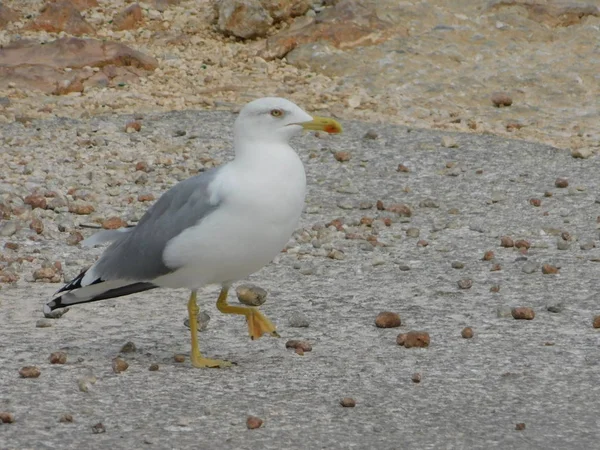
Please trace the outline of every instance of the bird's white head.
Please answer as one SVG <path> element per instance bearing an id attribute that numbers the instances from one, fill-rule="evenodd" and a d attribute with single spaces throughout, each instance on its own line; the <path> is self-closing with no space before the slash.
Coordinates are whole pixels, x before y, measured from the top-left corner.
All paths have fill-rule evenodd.
<path id="1" fill-rule="evenodd" d="M 342 129 L 340 124 L 333 119 L 311 116 L 295 104 L 283 98 L 267 97 L 252 101 L 242 108 L 235 122 L 234 129 L 234 140 L 239 141 L 275 141 L 287 143 L 291 137 L 298 134 L 303 130 L 319 130 L 331 133 L 340 133 Z"/>

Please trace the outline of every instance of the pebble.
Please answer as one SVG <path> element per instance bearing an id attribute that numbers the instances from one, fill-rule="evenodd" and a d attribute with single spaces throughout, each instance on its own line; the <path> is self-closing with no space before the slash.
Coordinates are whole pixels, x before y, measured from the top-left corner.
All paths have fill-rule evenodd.
<path id="1" fill-rule="evenodd" d="M 461 336 L 466 339 L 471 339 L 474 335 L 473 329 L 470 327 L 465 327 L 461 332 Z"/>
<path id="2" fill-rule="evenodd" d="M 45 318 L 41 318 L 36 321 L 36 325 L 34 325 L 38 328 L 44 328 L 51 327 L 53 324 L 52 320 L 47 319 Z"/>
<path id="3" fill-rule="evenodd" d="M 584 251 L 588 251 L 596 247 L 595 242 L 593 241 L 587 241 L 585 242 L 580 244 L 580 249 Z"/>
<path id="4" fill-rule="evenodd" d="M 552 313 L 558 313 L 562 312 L 564 308 L 563 304 L 554 304 L 556 305 L 551 305 L 547 306 L 547 311 L 551 312 Z"/>
<path id="5" fill-rule="evenodd" d="M 593 151 L 589 148 L 579 148 L 575 149 L 571 149 L 571 156 L 574 158 L 582 159 L 586 159 L 590 158 L 593 154 Z"/>
<path id="6" fill-rule="evenodd" d="M 451 267 L 455 269 L 463 269 L 465 266 L 466 265 L 462 262 L 458 261 L 454 261 L 451 263 Z"/>
<path id="7" fill-rule="evenodd" d="M 334 154 L 334 158 L 339 162 L 346 162 L 350 160 L 351 159 L 351 155 L 349 152 L 343 151 L 336 151 Z"/>
<path id="8" fill-rule="evenodd" d="M 371 265 L 373 266 L 377 266 L 384 265 L 386 262 L 385 258 L 382 258 L 384 257 L 377 255 L 379 256 L 375 256 L 371 261 Z"/>
<path id="9" fill-rule="evenodd" d="M 80 391 L 85 393 L 89 392 L 90 386 L 96 383 L 96 377 L 92 375 L 93 376 L 88 376 L 78 379 L 77 383 Z"/>
<path id="10" fill-rule="evenodd" d="M 353 408 L 356 406 L 356 402 L 353 398 L 349 397 L 345 397 L 340 400 L 340 404 L 342 407 L 349 408 Z"/>
<path id="11" fill-rule="evenodd" d="M 41 372 L 39 368 L 35 366 L 23 366 L 19 371 L 20 376 L 23 378 L 37 378 L 40 376 Z"/>
<path id="12" fill-rule="evenodd" d="M 482 260 L 486 261 L 490 261 L 490 260 L 494 259 L 495 255 L 493 251 L 490 250 L 485 252 L 482 258 Z"/>
<path id="13" fill-rule="evenodd" d="M 441 140 L 441 143 L 442 147 L 449 148 L 458 148 L 459 146 L 455 139 L 453 137 L 447 136 L 443 136 Z"/>
<path id="14" fill-rule="evenodd" d="M 208 326 L 208 324 L 211 318 L 210 317 L 204 310 L 201 310 L 197 316 L 197 324 L 198 332 L 202 332 L 206 330 Z M 183 322 L 184 326 L 188 327 L 189 329 L 189 317 L 186 317 Z"/>
<path id="15" fill-rule="evenodd" d="M 156 363 L 154 363 L 150 365 L 148 370 L 151 371 L 158 371 L 159 369 L 159 365 Z"/>
<path id="16" fill-rule="evenodd" d="M 343 260 L 345 259 L 345 255 L 342 251 L 335 249 L 328 253 L 328 258 L 338 260 Z"/>
<path id="17" fill-rule="evenodd" d="M 100 422 L 92 426 L 92 432 L 95 434 L 105 433 L 106 431 L 106 429 L 104 425 Z"/>
<path id="18" fill-rule="evenodd" d="M 295 312 L 289 317 L 288 322 L 288 326 L 294 328 L 304 328 L 309 327 L 309 321 L 307 316 L 301 312 Z"/>
<path id="19" fill-rule="evenodd" d="M 29 223 L 29 228 L 37 234 L 42 234 L 43 230 L 44 232 L 44 227 L 43 223 L 40 219 L 36 218 L 35 218 Z"/>
<path id="20" fill-rule="evenodd" d="M 67 245 L 73 246 L 79 244 L 82 240 L 83 242 L 84 238 L 82 234 L 78 231 L 71 231 L 68 236 L 66 240 Z"/>
<path id="21" fill-rule="evenodd" d="M 125 371 L 128 369 L 129 365 L 126 361 L 121 358 L 117 358 L 119 357 L 113 359 L 112 364 L 112 368 L 114 373 L 120 373 Z"/>
<path id="22" fill-rule="evenodd" d="M 398 269 L 401 271 L 408 271 L 410 270 L 410 266 L 404 263 L 399 263 L 398 265 Z"/>
<path id="23" fill-rule="evenodd" d="M 571 244 L 569 241 L 565 241 L 565 240 L 560 239 L 558 240 L 557 241 L 557 249 L 560 250 L 564 251 L 565 250 L 569 250 L 571 246 Z"/>
<path id="24" fill-rule="evenodd" d="M 530 204 L 535 207 L 540 207 L 542 203 L 541 199 L 537 198 L 531 198 L 529 201 Z"/>
<path id="25" fill-rule="evenodd" d="M 565 188 L 569 186 L 569 183 L 567 178 L 562 178 L 560 177 L 555 180 L 555 186 L 558 188 Z"/>
<path id="26" fill-rule="evenodd" d="M 12 220 L 11 221 L 4 222 L 6 223 L 0 229 L 0 236 L 5 237 L 9 237 L 13 235 L 17 232 L 18 228 L 17 222 Z"/>
<path id="27" fill-rule="evenodd" d="M 182 354 L 177 354 L 175 355 L 174 356 L 174 361 L 178 363 L 182 363 L 185 362 L 186 358 L 186 356 Z"/>
<path id="28" fill-rule="evenodd" d="M 7 412 L 0 412 L 0 423 L 4 423 L 8 424 L 10 423 L 14 423 L 15 419 L 14 414 Z"/>
<path id="29" fill-rule="evenodd" d="M 513 101 L 511 97 L 508 93 L 504 92 L 494 92 L 491 97 L 491 100 L 494 106 L 498 108 L 503 107 L 507 107 L 512 105 Z"/>
<path id="30" fill-rule="evenodd" d="M 363 137 L 365 139 L 375 140 L 378 139 L 379 135 L 378 134 L 375 130 L 368 130 Z"/>
<path id="31" fill-rule="evenodd" d="M 525 423 L 518 423 L 515 425 L 515 429 L 518 431 L 522 431 L 526 429 L 526 427 Z"/>
<path id="32" fill-rule="evenodd" d="M 410 331 L 407 333 L 403 333 L 398 335 L 396 340 L 397 344 L 406 348 L 427 348 L 430 343 L 430 338 L 429 333 L 422 331 Z"/>
<path id="33" fill-rule="evenodd" d="M 469 289 L 472 287 L 473 283 L 474 282 L 470 279 L 462 279 L 458 281 L 457 284 L 460 289 Z"/>
<path id="34" fill-rule="evenodd" d="M 76 200 L 76 201 L 69 203 L 68 210 L 72 213 L 79 215 L 88 215 L 95 211 L 94 207 L 91 203 L 80 200 Z"/>
<path id="35" fill-rule="evenodd" d="M 521 269 L 522 271 L 523 272 L 527 274 L 531 274 L 537 271 L 539 267 L 539 263 L 532 261 L 526 261 L 523 265 Z"/>
<path id="36" fill-rule="evenodd" d="M 501 239 L 500 245 L 505 248 L 509 248 L 514 247 L 514 242 L 512 238 L 508 236 L 502 236 Z"/>
<path id="37" fill-rule="evenodd" d="M 429 242 L 425 240 L 422 239 L 417 242 L 417 247 L 427 247 L 429 244 Z"/>
<path id="38" fill-rule="evenodd" d="M 406 230 L 406 235 L 409 237 L 417 238 L 420 234 L 420 230 L 419 228 L 411 227 Z"/>
<path id="39" fill-rule="evenodd" d="M 122 228 L 127 226 L 127 222 L 122 219 L 119 217 L 114 216 L 106 219 L 102 222 L 102 227 L 103 229 L 112 230 Z"/>
<path id="40" fill-rule="evenodd" d="M 545 274 L 556 274 L 559 272 L 559 268 L 555 266 L 548 264 L 543 264 L 542 267 L 542 273 Z"/>
<path id="41" fill-rule="evenodd" d="M 257 286 L 250 284 L 244 284 L 246 285 L 241 285 L 236 288 L 236 294 L 238 299 L 240 303 L 250 306 L 260 306 L 265 303 L 268 294 L 267 291 Z"/>
<path id="42" fill-rule="evenodd" d="M 136 345 L 131 341 L 129 341 L 123 345 L 120 350 L 120 353 L 132 353 L 136 351 L 137 350 Z"/>
<path id="43" fill-rule="evenodd" d="M 512 317 L 512 309 L 508 307 L 501 306 L 496 309 L 496 314 L 498 318 L 507 318 Z"/>
<path id="44" fill-rule="evenodd" d="M 516 307 L 511 309 L 511 313 L 512 317 L 518 320 L 533 320 L 535 316 L 535 313 L 533 309 L 529 307 Z"/>
<path id="45" fill-rule="evenodd" d="M 375 325 L 379 328 L 395 328 L 401 326 L 401 320 L 400 315 L 396 313 L 387 311 L 383 311 L 378 314 L 375 320 Z"/>
<path id="46" fill-rule="evenodd" d="M 74 420 L 72 415 L 67 413 L 66 413 L 62 415 L 59 420 L 60 423 L 72 423 Z"/>
<path id="47" fill-rule="evenodd" d="M 412 377 L 411 375 L 411 380 L 415 383 L 420 383 L 422 378 L 420 373 L 413 373 Z"/>
<path id="48" fill-rule="evenodd" d="M 521 239 L 521 240 L 514 241 L 514 247 L 516 248 L 523 249 L 521 248 L 528 249 L 531 247 L 531 243 L 529 241 Z"/>
<path id="49" fill-rule="evenodd" d="M 285 345 L 286 348 L 296 349 L 300 349 L 304 352 L 308 352 L 312 351 L 312 347 L 310 343 L 308 341 L 302 340 L 288 340 Z"/>
<path id="50" fill-rule="evenodd" d="M 60 351 L 58 352 L 54 352 L 51 354 L 49 359 L 51 364 L 65 364 L 67 361 L 67 354 L 64 352 Z"/>
<path id="51" fill-rule="evenodd" d="M 410 172 L 410 168 L 403 164 L 399 164 L 396 170 L 398 171 L 396 172 L 401 172 L 406 173 Z"/>
<path id="52" fill-rule="evenodd" d="M 246 425 L 248 429 L 255 429 L 260 428 L 263 424 L 263 420 L 255 416 L 248 416 L 246 421 Z"/>

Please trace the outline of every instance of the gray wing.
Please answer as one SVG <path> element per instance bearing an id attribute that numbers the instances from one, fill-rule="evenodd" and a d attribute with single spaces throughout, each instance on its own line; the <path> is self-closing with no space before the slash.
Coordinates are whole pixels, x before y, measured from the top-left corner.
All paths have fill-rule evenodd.
<path id="1" fill-rule="evenodd" d="M 148 281 L 173 271 L 164 264 L 162 256 L 167 243 L 186 229 L 193 226 L 218 208 L 219 201 L 212 201 L 209 186 L 221 168 L 216 168 L 178 183 L 162 195 L 158 201 L 147 211 L 133 230 L 124 234 L 111 244 L 102 255 L 93 268 L 94 275 L 103 281 L 116 279 L 140 281 Z"/>

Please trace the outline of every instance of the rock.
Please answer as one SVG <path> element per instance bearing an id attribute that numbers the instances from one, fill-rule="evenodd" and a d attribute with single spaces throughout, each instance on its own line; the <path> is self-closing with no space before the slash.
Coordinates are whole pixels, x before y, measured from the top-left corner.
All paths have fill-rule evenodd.
<path id="1" fill-rule="evenodd" d="M 593 151 L 589 148 L 578 148 L 576 149 L 572 149 L 571 152 L 571 156 L 574 158 L 582 159 L 586 159 L 590 158 L 593 154 Z"/>
<path id="2" fill-rule="evenodd" d="M 442 147 L 449 148 L 458 148 L 458 144 L 454 138 L 449 136 L 443 136 L 441 140 L 441 143 Z"/>
<path id="3" fill-rule="evenodd" d="M 59 420 L 60 423 L 72 423 L 73 421 L 74 420 L 72 415 L 67 413 L 66 413 L 62 415 L 61 416 Z"/>
<path id="4" fill-rule="evenodd" d="M 500 245 L 503 247 L 508 248 L 514 247 L 514 243 L 513 239 L 508 236 L 502 236 Z"/>
<path id="5" fill-rule="evenodd" d="M 597 328 L 596 329 L 600 328 L 600 315 L 596 315 L 593 319 L 592 324 L 593 328 Z"/>
<path id="6" fill-rule="evenodd" d="M 410 168 L 403 164 L 399 164 L 396 170 L 399 172 L 408 173 L 410 172 Z"/>
<path id="7" fill-rule="evenodd" d="M 488 9 L 499 9 L 506 6 L 512 6 L 517 5 L 525 9 L 528 14 L 528 18 L 537 22 L 554 27 L 565 27 L 578 24 L 588 16 L 600 17 L 600 10 L 594 3 L 583 3 L 572 1 L 554 1 L 550 2 L 542 1 L 520 0 L 493 0 L 488 5 Z"/>
<path id="8" fill-rule="evenodd" d="M 23 366 L 19 371 L 20 376 L 23 378 L 37 378 L 40 376 L 41 372 L 39 368 L 35 366 Z"/>
<path id="9" fill-rule="evenodd" d="M 10 86 L 22 89 L 35 89 L 47 93 L 59 94 L 77 89 L 83 89 L 83 84 L 87 79 L 99 75 L 93 71 L 83 70 L 86 66 L 99 68 L 101 73 L 114 85 L 123 80 L 136 78 L 156 69 L 159 65 L 157 60 L 120 43 L 92 39 L 63 38 L 42 44 L 23 39 L 0 48 L 0 89 L 6 89 Z M 72 70 L 65 72 L 65 67 Z"/>
<path id="10" fill-rule="evenodd" d="M 492 102 L 495 107 L 507 107 L 512 105 L 513 101 L 509 94 L 505 92 L 497 92 L 493 94 L 492 93 L 491 100 Z"/>
<path id="11" fill-rule="evenodd" d="M 555 180 L 555 187 L 560 188 L 565 188 L 569 186 L 569 183 L 567 178 L 562 178 L 560 177 Z"/>
<path id="12" fill-rule="evenodd" d="M 3 412 L 5 411 L 1 412 L 0 413 L 0 423 L 4 423 L 8 424 L 10 423 L 14 423 L 15 419 L 14 414 L 7 412 Z"/>
<path id="13" fill-rule="evenodd" d="M 535 313 L 533 309 L 529 307 L 516 307 L 511 309 L 511 314 L 514 319 L 521 320 L 533 320 L 535 316 Z"/>
<path id="14" fill-rule="evenodd" d="M 84 238 L 82 234 L 78 231 L 71 231 L 68 236 L 66 240 L 67 245 L 73 246 L 79 244 L 82 240 L 83 242 Z"/>
<path id="15" fill-rule="evenodd" d="M 413 373 L 413 375 L 411 377 L 411 381 L 413 381 L 415 383 L 420 383 L 422 378 L 420 373 Z"/>
<path id="16" fill-rule="evenodd" d="M 211 318 L 210 317 L 204 310 L 201 310 L 197 316 L 197 326 L 198 332 L 202 332 L 206 330 L 208 326 L 208 324 Z M 189 317 L 184 318 L 184 324 L 188 329 L 189 327 Z"/>
<path id="17" fill-rule="evenodd" d="M 106 219 L 102 222 L 102 227 L 103 229 L 112 230 L 122 228 L 127 226 L 127 222 L 122 219 L 119 217 L 114 216 Z"/>
<path id="18" fill-rule="evenodd" d="M 593 241 L 587 241 L 580 244 L 580 249 L 584 251 L 588 251 L 596 247 L 595 242 Z"/>
<path id="19" fill-rule="evenodd" d="M 95 211 L 94 207 L 91 203 L 80 200 L 75 201 L 70 203 L 68 208 L 69 212 L 80 215 L 88 215 Z"/>
<path id="20" fill-rule="evenodd" d="M 458 281 L 457 284 L 460 289 L 469 289 L 472 287 L 473 283 L 474 282 L 470 279 L 462 279 Z"/>
<path id="21" fill-rule="evenodd" d="M 532 206 L 539 207 L 540 207 L 542 203 L 541 199 L 537 198 L 530 198 L 529 202 Z"/>
<path id="22" fill-rule="evenodd" d="M 128 369 L 129 365 L 126 361 L 118 357 L 113 359 L 112 364 L 112 368 L 114 373 L 119 373 L 123 372 Z"/>
<path id="23" fill-rule="evenodd" d="M 79 11 L 83 11 L 92 8 L 98 7 L 99 5 L 97 1 L 98 0 L 69 0 Z M 55 0 L 49 0 L 52 1 L 57 1 Z"/>
<path id="24" fill-rule="evenodd" d="M 65 364 L 67 361 L 67 354 L 64 352 L 58 351 L 60 352 L 54 352 L 50 355 L 49 360 L 51 364 Z"/>
<path id="25" fill-rule="evenodd" d="M 185 362 L 186 356 L 182 354 L 178 354 L 174 355 L 174 361 L 178 363 L 182 363 Z"/>
<path id="26" fill-rule="evenodd" d="M 557 240 L 557 249 L 560 250 L 564 251 L 565 250 L 569 250 L 571 246 L 571 242 L 564 240 L 561 239 Z"/>
<path id="27" fill-rule="evenodd" d="M 106 431 L 106 429 L 104 425 L 100 422 L 92 426 L 92 433 L 94 434 L 98 434 L 105 433 Z"/>
<path id="28" fill-rule="evenodd" d="M 265 8 L 261 4 L 260 0 L 222 0 L 217 4 L 218 12 L 217 29 L 226 34 L 235 36 L 246 39 L 266 36 L 269 29 L 273 23 L 273 19 Z"/>
<path id="29" fill-rule="evenodd" d="M 33 195 L 26 196 L 24 199 L 24 203 L 29 205 L 34 209 L 38 208 L 42 209 L 46 209 L 47 207 L 47 202 L 46 198 L 42 195 L 38 194 L 31 194 Z"/>
<path id="30" fill-rule="evenodd" d="M 493 260 L 495 256 L 493 251 L 490 250 L 485 252 L 482 258 L 482 260 L 487 261 Z"/>
<path id="31" fill-rule="evenodd" d="M 19 14 L 10 8 L 1 3 L 0 4 L 0 29 L 4 28 L 10 23 L 19 20 Z"/>
<path id="32" fill-rule="evenodd" d="M 356 402 L 353 398 L 347 397 L 340 399 L 340 405 L 343 407 L 348 408 L 346 407 L 353 408 L 356 406 Z"/>
<path id="33" fill-rule="evenodd" d="M 13 235 L 17 232 L 18 228 L 18 224 L 17 221 L 8 221 L 4 223 L 4 224 L 0 229 L 0 236 L 5 237 L 9 237 Z"/>
<path id="34" fill-rule="evenodd" d="M 379 138 L 379 134 L 374 130 L 368 130 L 363 137 L 363 139 L 370 140 L 375 140 Z"/>
<path id="35" fill-rule="evenodd" d="M 350 160 L 351 159 L 351 155 L 349 152 L 343 151 L 338 151 L 334 153 L 334 157 L 337 161 L 342 162 L 346 162 Z"/>
<path id="36" fill-rule="evenodd" d="M 120 353 L 132 353 L 136 352 L 137 349 L 135 344 L 131 341 L 127 341 L 122 347 L 121 346 Z"/>
<path id="37" fill-rule="evenodd" d="M 407 333 L 399 334 L 396 341 L 398 345 L 403 346 L 406 348 L 411 348 L 415 347 L 420 348 L 425 348 L 429 346 L 430 342 L 430 338 L 429 333 L 422 331 L 410 331 Z"/>
<path id="38" fill-rule="evenodd" d="M 455 269 L 463 269 L 465 265 L 462 262 L 458 261 L 454 261 L 451 263 L 451 267 Z"/>
<path id="39" fill-rule="evenodd" d="M 525 430 L 526 426 L 526 424 L 524 423 L 518 423 L 515 425 L 515 429 L 518 431 L 522 431 Z"/>
<path id="40" fill-rule="evenodd" d="M 275 23 L 287 20 L 291 18 L 304 15 L 310 8 L 313 2 L 309 0 L 260 0 L 260 2 L 263 7 L 269 14 Z"/>
<path id="41" fill-rule="evenodd" d="M 322 67 L 324 62 L 328 67 L 320 69 L 327 73 L 329 68 L 336 72 L 345 72 L 343 67 L 335 68 L 337 61 L 330 61 L 332 50 L 327 50 L 331 45 L 334 49 L 347 49 L 378 44 L 385 41 L 391 37 L 408 36 L 408 30 L 396 25 L 393 20 L 383 20 L 374 7 L 351 0 L 339 0 L 333 7 L 323 10 L 317 18 L 305 16 L 297 19 L 289 28 L 270 37 L 263 43 L 259 43 L 256 47 L 259 55 L 268 60 L 287 56 L 288 61 L 296 65 L 307 64 Z M 341 55 L 341 57 L 352 61 L 352 55 Z"/>
<path id="42" fill-rule="evenodd" d="M 259 306 L 265 303 L 268 294 L 267 291 L 257 286 L 249 284 L 241 285 L 236 288 L 236 294 L 239 301 L 244 304 L 250 306 Z"/>
<path id="43" fill-rule="evenodd" d="M 79 11 L 70 1 L 60 1 L 47 3 L 42 9 L 40 15 L 24 29 L 35 31 L 42 31 L 58 33 L 65 32 L 73 35 L 94 34 L 95 32 L 94 28 L 84 20 Z"/>
<path id="44" fill-rule="evenodd" d="M 50 281 L 54 279 L 56 275 L 56 271 L 51 267 L 44 267 L 34 271 L 33 276 L 34 280 L 38 281 L 36 280 Z M 57 282 L 59 281 L 61 280 L 57 280 Z"/>
<path id="45" fill-rule="evenodd" d="M 36 322 L 36 327 L 39 328 L 47 328 L 52 326 L 53 324 L 53 322 L 51 320 L 44 318 L 40 319 L 39 318 Z"/>
<path id="46" fill-rule="evenodd" d="M 526 261 L 523 265 L 521 269 L 523 273 L 530 274 L 531 274 L 537 271 L 540 264 L 533 261 Z"/>
<path id="47" fill-rule="evenodd" d="M 531 243 L 530 242 L 526 240 L 521 239 L 519 240 L 514 241 L 514 246 L 515 248 L 524 249 L 528 249 L 531 247 Z"/>
<path id="48" fill-rule="evenodd" d="M 150 365 L 148 370 L 151 371 L 158 371 L 159 369 L 159 364 L 155 363 L 154 363 Z"/>
<path id="49" fill-rule="evenodd" d="M 552 313 L 559 313 L 563 311 L 564 307 L 565 306 L 561 303 L 557 304 L 547 306 L 546 310 Z"/>
<path id="50" fill-rule="evenodd" d="M 287 349 L 288 348 L 295 349 L 295 350 L 299 349 L 303 352 L 308 352 L 312 351 L 312 346 L 308 341 L 300 340 L 288 340 L 285 345 Z"/>
<path id="51" fill-rule="evenodd" d="M 304 314 L 300 312 L 295 312 L 289 317 L 288 322 L 288 326 L 294 328 L 302 328 L 309 327 L 309 322 L 308 317 Z"/>
<path id="52" fill-rule="evenodd" d="M 385 210 L 396 214 L 399 216 L 404 217 L 411 217 L 412 215 L 412 211 L 410 207 L 408 205 L 404 204 L 394 204 L 385 208 Z"/>
<path id="53" fill-rule="evenodd" d="M 542 273 L 545 274 L 556 274 L 559 272 L 559 268 L 555 266 L 548 264 L 543 264 L 542 267 Z"/>
<path id="54" fill-rule="evenodd" d="M 474 335 L 473 329 L 470 327 L 465 327 L 461 332 L 461 336 L 466 339 L 471 339 Z"/>
<path id="55" fill-rule="evenodd" d="M 125 132 L 130 133 L 136 132 L 140 132 L 142 127 L 142 123 L 136 120 L 135 120 L 128 122 L 125 126 Z"/>
<path id="56" fill-rule="evenodd" d="M 156 200 L 154 195 L 150 193 L 145 193 L 147 194 L 139 194 L 137 200 L 140 202 L 147 202 Z"/>
<path id="57" fill-rule="evenodd" d="M 393 328 L 401 326 L 401 319 L 399 314 L 393 312 L 385 311 L 378 314 L 375 320 L 375 325 L 379 328 Z"/>
<path id="58" fill-rule="evenodd" d="M 36 218 L 34 218 L 30 223 L 29 228 L 38 234 L 40 234 L 44 231 L 44 227 L 43 223 L 40 219 Z"/>
<path id="59" fill-rule="evenodd" d="M 255 429 L 260 428 L 263 424 L 263 420 L 255 416 L 248 416 L 246 421 L 246 425 L 248 429 Z"/>
<path id="60" fill-rule="evenodd" d="M 137 28 L 141 26 L 143 22 L 143 14 L 142 9 L 138 3 L 134 3 L 128 7 L 120 13 L 114 17 L 113 22 L 113 29 L 117 31 L 125 30 L 129 30 Z"/>

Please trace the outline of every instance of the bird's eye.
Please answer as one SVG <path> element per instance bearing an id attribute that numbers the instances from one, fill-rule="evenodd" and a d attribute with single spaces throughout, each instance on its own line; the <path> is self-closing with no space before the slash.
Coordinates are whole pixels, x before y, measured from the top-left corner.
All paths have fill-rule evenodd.
<path id="1" fill-rule="evenodd" d="M 282 117 L 284 113 L 281 109 L 274 109 L 270 111 L 270 114 L 274 117 Z"/>

